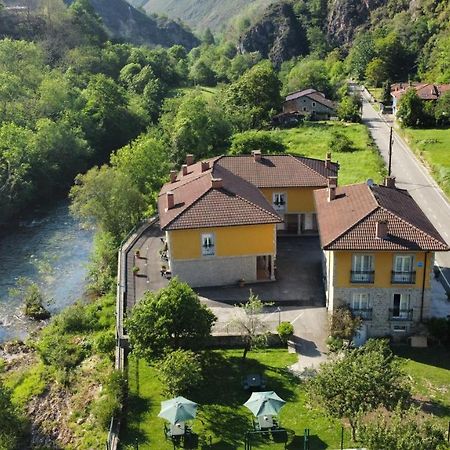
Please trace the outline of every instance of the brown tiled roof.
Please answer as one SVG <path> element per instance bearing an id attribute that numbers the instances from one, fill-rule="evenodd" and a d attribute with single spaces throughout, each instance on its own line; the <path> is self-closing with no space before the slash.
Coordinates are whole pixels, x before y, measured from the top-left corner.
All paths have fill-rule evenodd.
<path id="1" fill-rule="evenodd" d="M 322 247 L 327 250 L 416 250 L 447 251 L 449 247 L 407 191 L 383 186 L 360 184 L 336 188 L 336 199 L 328 201 L 328 189 L 316 190 L 314 194 L 317 210 L 319 230 Z M 376 223 L 385 220 L 388 224 L 388 236 L 384 239 L 376 238 Z"/>
<path id="2" fill-rule="evenodd" d="M 324 161 L 288 155 L 275 155 L 271 156 L 263 156 L 260 161 L 255 161 L 254 156 L 226 156 L 209 159 L 210 168 L 202 173 L 201 161 L 189 166 L 187 175 L 178 174 L 175 182 L 166 183 L 161 190 L 158 201 L 158 205 L 161 228 L 169 230 L 174 229 L 271 223 L 277 223 L 282 221 L 271 205 L 257 188 L 264 187 L 322 187 L 327 185 L 327 176 L 337 176 L 338 165 L 332 162 L 327 169 Z M 169 191 L 173 192 L 175 206 L 167 211 L 167 195 Z M 211 178 L 222 178 L 222 189 L 213 189 Z"/>
<path id="3" fill-rule="evenodd" d="M 320 93 L 316 92 L 308 95 L 307 96 L 313 100 L 333 110 L 336 109 L 336 104 L 332 101 L 326 98 L 322 95 Z"/>
<path id="4" fill-rule="evenodd" d="M 395 97 L 399 99 L 408 89 L 412 88 L 416 90 L 418 96 L 423 100 L 436 100 L 444 93 L 450 90 L 450 84 L 443 84 L 419 83 L 413 83 L 410 85 L 407 83 L 399 83 L 391 86 L 391 94 Z"/>
<path id="5" fill-rule="evenodd" d="M 188 175 L 182 176 L 181 171 L 177 177 L 177 181 L 173 183 L 166 183 L 161 190 L 158 200 L 158 206 L 161 228 L 166 230 L 194 228 L 273 223 L 283 222 L 262 194 L 256 187 L 222 167 L 214 167 L 202 173 L 201 168 L 201 163 L 197 163 L 188 167 Z M 169 191 L 173 192 L 175 207 L 167 210 L 167 195 Z M 216 190 L 212 185 L 212 178 L 222 178 L 222 188 Z M 210 163 L 216 162 L 218 158 L 214 158 Z"/>
<path id="6" fill-rule="evenodd" d="M 246 156 L 225 156 L 216 161 L 215 167 L 222 167 L 227 169 L 236 175 L 246 180 L 259 188 L 270 187 L 319 187 L 327 185 L 327 177 L 332 176 L 337 176 L 338 166 L 336 163 L 332 163 L 326 169 L 324 161 L 320 160 L 290 155 L 263 155 L 260 161 L 255 161 L 253 156 L 244 155 Z"/>
<path id="7" fill-rule="evenodd" d="M 303 97 L 303 96 L 317 92 L 319 92 L 317 90 L 312 88 L 308 88 L 308 89 L 301 90 L 290 93 L 286 96 L 285 100 L 288 101 Z"/>
<path id="8" fill-rule="evenodd" d="M 302 97 L 307 97 L 329 108 L 335 110 L 336 106 L 334 102 L 326 98 L 324 94 L 314 89 L 310 88 L 291 93 L 286 96 L 285 103 Z"/>

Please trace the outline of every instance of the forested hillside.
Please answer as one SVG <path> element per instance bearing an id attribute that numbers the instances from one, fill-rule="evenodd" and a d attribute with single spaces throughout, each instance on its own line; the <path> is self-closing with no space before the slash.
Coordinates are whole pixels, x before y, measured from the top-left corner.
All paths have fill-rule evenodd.
<path id="1" fill-rule="evenodd" d="M 173 19 L 180 19 L 199 32 L 203 32 L 208 28 L 216 32 L 225 30 L 231 20 L 245 11 L 249 14 L 253 14 L 257 9 L 261 9 L 277 0 L 170 0 L 128 0 L 131 4 L 150 13 L 164 14 Z"/>
<path id="2" fill-rule="evenodd" d="M 199 41 L 188 29 L 179 23 L 169 19 L 155 16 L 151 17 L 133 7 L 124 0 L 93 0 L 89 2 L 96 13 L 100 16 L 102 23 L 110 38 L 136 44 L 161 45 L 167 48 L 178 43 L 189 49 L 198 45 Z M 42 32 L 45 27 L 41 18 L 36 17 L 36 13 L 43 13 L 48 21 L 61 14 L 61 1 L 55 0 L 42 1 L 38 0 L 5 0 L 2 2 L 8 9 L 3 11 L 0 27 L 2 34 L 5 30 L 11 33 L 23 33 L 24 37 Z M 71 5 L 75 0 L 63 0 L 66 4 Z"/>

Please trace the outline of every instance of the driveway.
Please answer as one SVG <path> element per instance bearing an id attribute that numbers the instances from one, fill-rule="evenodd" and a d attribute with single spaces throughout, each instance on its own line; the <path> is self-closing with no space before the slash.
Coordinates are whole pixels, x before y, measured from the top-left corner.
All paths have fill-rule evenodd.
<path id="1" fill-rule="evenodd" d="M 321 253 L 319 237 L 279 237 L 277 241 L 277 281 L 271 282 L 248 284 L 242 288 L 235 286 L 199 288 L 195 289 L 202 298 L 207 301 L 236 304 L 244 302 L 249 298 L 250 290 L 262 300 L 268 302 L 273 302 L 277 305 L 320 306 L 325 305 L 325 295 L 323 290 Z"/>
<path id="2" fill-rule="evenodd" d="M 392 173 L 396 178 L 397 186 L 408 191 L 424 212 L 447 243 L 450 243 L 450 205 L 447 198 L 424 166 L 416 157 L 404 140 L 393 130 Z M 363 121 L 367 126 L 387 165 L 388 159 L 390 123 L 386 122 L 383 116 L 374 109 L 366 92 L 362 90 L 363 106 Z M 442 281 L 445 288 L 450 292 L 450 252 L 436 254 L 436 263 L 442 268 L 443 274 Z"/>

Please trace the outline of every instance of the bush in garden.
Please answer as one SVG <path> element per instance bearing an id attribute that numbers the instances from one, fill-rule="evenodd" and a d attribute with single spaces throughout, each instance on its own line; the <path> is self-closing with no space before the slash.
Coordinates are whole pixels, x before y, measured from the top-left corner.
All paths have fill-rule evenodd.
<path id="1" fill-rule="evenodd" d="M 166 393 L 171 396 L 175 396 L 187 394 L 201 383 L 203 379 L 201 364 L 198 355 L 189 350 L 178 349 L 168 354 L 159 366 L 160 377 Z"/>
<path id="2" fill-rule="evenodd" d="M 294 331 L 294 329 L 293 325 L 289 322 L 282 322 L 278 325 L 277 330 L 277 332 L 281 340 L 285 345 L 289 339 L 292 335 Z"/>

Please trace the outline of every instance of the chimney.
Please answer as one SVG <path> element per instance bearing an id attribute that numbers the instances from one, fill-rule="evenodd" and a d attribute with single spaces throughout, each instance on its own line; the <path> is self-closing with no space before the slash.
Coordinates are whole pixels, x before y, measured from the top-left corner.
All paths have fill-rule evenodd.
<path id="1" fill-rule="evenodd" d="M 395 182 L 396 178 L 392 176 L 387 176 L 389 177 L 385 177 L 384 181 L 384 185 L 389 188 L 394 188 L 396 187 L 396 183 Z"/>
<path id="2" fill-rule="evenodd" d="M 388 234 L 388 222 L 385 220 L 378 220 L 376 224 L 376 238 L 381 239 L 386 239 Z"/>
<path id="3" fill-rule="evenodd" d="M 173 209 L 175 204 L 174 199 L 174 193 L 170 191 L 169 190 L 166 194 L 167 200 L 167 210 Z"/>
<path id="4" fill-rule="evenodd" d="M 186 165 L 189 166 L 193 164 L 194 162 L 194 155 L 192 154 L 187 154 L 186 157 Z"/>
<path id="5" fill-rule="evenodd" d="M 186 176 L 188 173 L 188 166 L 187 164 L 183 164 L 182 167 L 182 172 L 183 176 Z"/>
<path id="6" fill-rule="evenodd" d="M 255 150 L 251 152 L 253 153 L 252 154 L 254 158 L 254 161 L 257 162 L 261 161 L 262 157 L 261 150 Z"/>
<path id="7" fill-rule="evenodd" d="M 177 171 L 175 170 L 171 170 L 170 173 L 170 182 L 172 183 L 176 182 L 177 175 Z"/>
<path id="8" fill-rule="evenodd" d="M 329 177 L 328 180 L 328 201 L 330 202 L 334 200 L 336 196 L 337 178 L 338 177 Z"/>
<path id="9" fill-rule="evenodd" d="M 222 178 L 211 178 L 211 184 L 213 189 L 221 189 L 223 187 L 223 183 Z"/>
<path id="10" fill-rule="evenodd" d="M 327 152 L 326 155 L 325 164 L 325 168 L 330 168 L 331 166 L 331 152 Z"/>
<path id="11" fill-rule="evenodd" d="M 209 161 L 202 161 L 201 164 L 201 171 L 202 173 L 210 169 L 210 166 Z"/>

